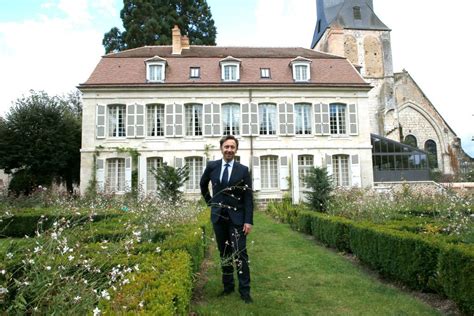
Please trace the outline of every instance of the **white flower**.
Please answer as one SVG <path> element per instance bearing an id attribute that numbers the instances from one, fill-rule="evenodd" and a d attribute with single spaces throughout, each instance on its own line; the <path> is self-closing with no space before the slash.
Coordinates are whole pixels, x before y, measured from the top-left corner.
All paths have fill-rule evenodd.
<path id="1" fill-rule="evenodd" d="M 101 293 L 101 297 L 107 300 L 110 300 L 110 296 L 107 290 L 103 290 Z"/>
<path id="2" fill-rule="evenodd" d="M 161 248 L 159 247 L 157 247 L 156 250 L 157 253 L 160 253 L 161 252 Z"/>
<path id="3" fill-rule="evenodd" d="M 81 296 L 76 296 L 75 298 L 74 296 L 74 301 L 77 302 L 81 299 Z"/>
<path id="4" fill-rule="evenodd" d="M 69 262 L 70 260 L 71 262 L 74 258 L 74 256 L 70 255 L 68 257 Z"/>
<path id="5" fill-rule="evenodd" d="M 9 292 L 7 288 L 0 287 L 0 294 L 5 294 Z"/>
<path id="6" fill-rule="evenodd" d="M 142 308 L 144 307 L 144 301 L 142 301 L 139 303 L 139 307 Z"/>
<path id="7" fill-rule="evenodd" d="M 98 307 L 95 307 L 94 311 L 93 309 L 93 316 L 96 316 L 101 315 L 101 312 L 99 308 Z"/>
<path id="8" fill-rule="evenodd" d="M 5 270 L 1 270 L 0 272 L 3 276 L 4 274 L 5 276 L 6 272 Z"/>
<path id="9" fill-rule="evenodd" d="M 125 279 L 122 281 L 122 285 L 129 284 L 130 283 L 129 279 Z"/>
<path id="10" fill-rule="evenodd" d="M 51 269 L 51 266 L 47 266 L 46 269 L 48 271 L 52 270 Z"/>

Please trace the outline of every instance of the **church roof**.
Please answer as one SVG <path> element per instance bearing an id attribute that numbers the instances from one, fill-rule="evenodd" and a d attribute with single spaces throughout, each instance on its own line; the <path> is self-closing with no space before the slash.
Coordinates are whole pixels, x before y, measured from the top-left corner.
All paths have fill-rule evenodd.
<path id="1" fill-rule="evenodd" d="M 345 29 L 378 30 L 390 30 L 376 15 L 373 8 L 373 0 L 317 0 L 317 16 L 318 16 L 311 47 L 314 48 L 324 33 L 327 28 L 336 25 Z"/>
<path id="2" fill-rule="evenodd" d="M 334 87 L 355 87 L 370 88 L 370 86 L 350 63 L 345 58 L 325 53 L 303 48 L 240 47 L 196 46 L 191 45 L 189 49 L 183 49 L 181 54 L 172 54 L 172 46 L 148 46 L 124 51 L 103 56 L 88 80 L 79 86 L 80 88 L 113 86 L 128 87 L 146 87 L 151 86 L 178 87 L 215 86 L 277 86 L 286 85 Z M 166 60 L 166 80 L 162 83 L 149 83 L 146 79 L 146 61 L 156 56 Z M 232 83 L 223 82 L 221 76 L 221 60 L 229 56 L 240 60 L 240 81 Z M 292 73 L 291 61 L 299 56 L 310 61 L 310 81 L 303 83 L 295 83 Z M 200 67 L 200 78 L 190 78 L 190 68 Z M 260 72 L 261 67 L 270 69 L 270 78 L 262 78 Z"/>

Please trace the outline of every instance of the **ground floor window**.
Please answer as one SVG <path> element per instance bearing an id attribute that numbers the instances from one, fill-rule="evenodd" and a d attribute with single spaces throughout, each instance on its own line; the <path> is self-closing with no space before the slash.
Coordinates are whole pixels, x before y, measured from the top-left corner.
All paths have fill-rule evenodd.
<path id="1" fill-rule="evenodd" d="M 260 158 L 261 162 L 261 181 L 262 189 L 278 189 L 278 156 L 263 156 Z"/>
<path id="2" fill-rule="evenodd" d="M 185 162 L 189 169 L 189 178 L 185 185 L 186 190 L 192 190 L 190 191 L 200 190 L 199 184 L 200 180 L 203 170 L 203 158 L 201 157 L 187 157 L 186 159 L 185 157 Z"/>
<path id="3" fill-rule="evenodd" d="M 109 192 L 125 192 L 125 159 L 121 158 L 114 158 L 112 159 L 107 159 L 106 189 Z"/>
<path id="4" fill-rule="evenodd" d="M 151 158 L 147 158 L 147 181 L 146 186 L 147 192 L 155 192 L 157 188 L 155 174 L 154 170 L 159 167 L 162 166 L 163 160 L 161 157 L 149 157 Z"/>
<path id="5" fill-rule="evenodd" d="M 298 169 L 299 187 L 303 189 L 307 189 L 307 187 L 304 182 L 304 178 L 308 175 L 311 168 L 314 164 L 314 159 L 312 155 L 302 155 L 298 156 Z"/>
<path id="6" fill-rule="evenodd" d="M 349 156 L 345 155 L 334 155 L 333 157 L 332 155 L 333 176 L 334 184 L 337 186 L 348 186 L 350 185 L 349 180 Z"/>

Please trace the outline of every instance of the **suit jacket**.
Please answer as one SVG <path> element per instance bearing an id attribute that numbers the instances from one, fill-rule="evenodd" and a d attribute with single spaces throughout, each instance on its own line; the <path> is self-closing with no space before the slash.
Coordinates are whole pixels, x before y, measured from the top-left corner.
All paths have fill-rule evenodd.
<path id="1" fill-rule="evenodd" d="M 245 166 L 235 161 L 233 165 L 232 170 L 227 187 L 222 184 L 220 180 L 220 176 L 222 164 L 222 159 L 208 162 L 204 172 L 201 178 L 200 185 L 201 193 L 207 204 L 211 206 L 211 220 L 214 224 L 218 221 L 223 210 L 226 209 L 232 222 L 236 225 L 243 225 L 244 223 L 253 224 L 253 201 L 251 179 L 248 167 Z M 212 182 L 212 198 L 209 190 L 209 182 Z"/>

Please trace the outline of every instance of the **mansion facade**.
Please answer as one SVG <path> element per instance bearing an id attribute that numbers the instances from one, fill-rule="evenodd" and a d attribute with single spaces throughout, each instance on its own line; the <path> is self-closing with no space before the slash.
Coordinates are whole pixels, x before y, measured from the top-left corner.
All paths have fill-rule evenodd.
<path id="1" fill-rule="evenodd" d="M 288 194 L 295 200 L 302 200 L 304 189 L 303 176 L 311 166 L 326 167 L 337 185 L 367 187 L 373 185 L 372 152 L 368 95 L 371 87 L 346 58 L 302 48 L 275 48 L 192 46 L 175 26 L 172 46 L 149 46 L 106 55 L 101 60 L 87 81 L 79 86 L 83 96 L 83 129 L 81 155 L 81 192 L 85 193 L 89 186 L 94 185 L 100 191 L 122 193 L 132 190 L 132 186 L 139 186 L 143 192 L 151 193 L 157 188 L 152 169 L 163 163 L 176 167 L 188 165 L 190 176 L 183 189 L 188 194 L 199 196 L 199 180 L 208 160 L 220 159 L 219 139 L 224 135 L 234 134 L 239 140 L 237 160 L 250 167 L 256 199 L 273 199 Z"/>

